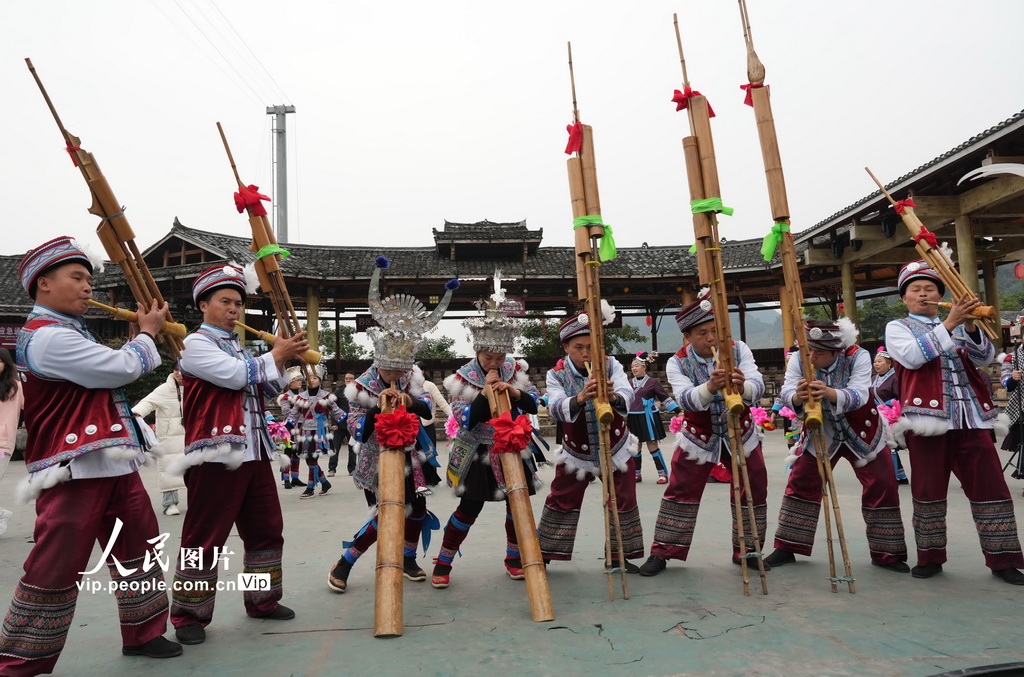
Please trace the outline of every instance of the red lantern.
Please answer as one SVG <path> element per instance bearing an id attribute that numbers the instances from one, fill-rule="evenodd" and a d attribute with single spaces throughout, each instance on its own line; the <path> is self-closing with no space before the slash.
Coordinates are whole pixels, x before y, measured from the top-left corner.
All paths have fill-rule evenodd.
<path id="1" fill-rule="evenodd" d="M 1019 263 L 1014 266 L 1014 274 L 1017 279 L 1024 279 L 1024 263 Z"/>
<path id="2" fill-rule="evenodd" d="M 646 326 L 650 327 L 651 325 L 652 327 L 652 317 L 648 315 L 645 319 Z"/>

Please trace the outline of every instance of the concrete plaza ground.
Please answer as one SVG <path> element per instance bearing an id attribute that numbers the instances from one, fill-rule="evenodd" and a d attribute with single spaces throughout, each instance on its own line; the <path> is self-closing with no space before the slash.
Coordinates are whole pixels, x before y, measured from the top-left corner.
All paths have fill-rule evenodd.
<path id="1" fill-rule="evenodd" d="M 373 637 L 373 550 L 354 567 L 346 595 L 331 593 L 324 583 L 342 545 L 366 519 L 365 501 L 346 476 L 338 475 L 330 495 L 299 501 L 299 489 L 280 490 L 285 518 L 284 603 L 297 611 L 297 618 L 283 623 L 246 618 L 240 592 L 221 592 L 206 643 L 185 648 L 184 656 L 163 661 L 121 657 L 114 600 L 107 592 L 81 594 L 68 642 L 55 674 L 89 677 L 144 674 L 152 677 L 198 675 L 273 677 L 331 675 L 599 675 L 932 675 L 958 669 L 1024 660 L 1021 624 L 1024 588 L 1003 584 L 985 569 L 967 502 L 956 479 L 951 480 L 949 522 L 950 559 L 941 575 L 925 581 L 870 566 L 859 505 L 859 485 L 844 460 L 835 472 L 858 592 L 830 592 L 823 525 L 814 556 L 768 573 L 769 595 L 763 597 L 754 576 L 751 596 L 743 597 L 739 567 L 730 563 L 728 486 L 708 484 L 689 562 L 674 562 L 657 578 L 629 577 L 631 600 L 609 602 L 602 564 L 602 523 L 597 484 L 589 489 L 573 561 L 553 563 L 548 570 L 556 621 L 532 623 L 523 583 L 510 580 L 503 571 L 504 513 L 500 504 L 488 505 L 469 535 L 447 590 L 433 590 L 428 583 L 405 582 L 405 636 L 379 640 Z M 14 487 L 25 467 L 13 462 L 0 484 L 0 504 L 16 512 L 0 544 L 0 596 L 6 606 L 31 546 L 34 507 L 10 505 Z M 785 480 L 783 433 L 769 432 L 764 448 L 769 472 L 769 537 L 773 535 Z M 638 494 L 648 547 L 662 490 L 648 456 Z M 171 553 L 177 553 L 182 517 L 161 516 L 154 467 L 142 470 Z M 447 490 L 438 489 L 427 505 L 444 523 L 458 502 Z M 234 534 L 227 545 L 236 553 L 220 580 L 234 579 L 241 566 L 241 543 Z M 903 516 L 913 554 L 909 486 L 902 486 Z M 1024 516 L 1021 482 L 1008 478 L 1019 519 Z M 429 554 L 419 560 L 427 572 L 441 540 L 436 533 Z M 546 490 L 542 489 L 532 502 L 538 518 Z M 541 477 L 550 481 L 552 469 L 544 468 Z M 107 582 L 105 572 L 92 580 Z"/>

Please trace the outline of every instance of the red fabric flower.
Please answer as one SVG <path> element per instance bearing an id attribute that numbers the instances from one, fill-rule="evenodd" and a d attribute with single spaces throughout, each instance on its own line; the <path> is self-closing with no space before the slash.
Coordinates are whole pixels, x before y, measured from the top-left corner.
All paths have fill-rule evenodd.
<path id="1" fill-rule="evenodd" d="M 702 96 L 700 92 L 689 87 L 685 86 L 683 91 L 678 90 L 674 90 L 674 94 L 672 101 L 677 104 L 676 111 L 680 111 L 688 107 L 689 99 L 696 96 Z M 708 113 L 710 118 L 716 117 L 709 101 L 707 102 Z"/>
<path id="2" fill-rule="evenodd" d="M 934 248 L 938 247 L 937 236 L 922 225 L 920 231 L 916 236 L 913 237 L 915 243 L 919 243 L 923 239 L 929 246 Z"/>
<path id="3" fill-rule="evenodd" d="M 912 199 L 908 198 L 909 199 L 897 201 L 894 207 L 895 212 L 899 215 L 902 215 L 905 207 L 915 208 L 916 206 Z"/>
<path id="4" fill-rule="evenodd" d="M 582 135 L 583 137 L 582 124 L 579 120 L 566 127 L 569 137 L 567 145 L 565 150 L 565 154 L 570 155 L 575 152 L 579 152 L 582 146 Z"/>
<path id="5" fill-rule="evenodd" d="M 490 420 L 489 424 L 494 426 L 494 440 L 493 451 L 497 453 L 518 453 L 527 447 L 533 430 L 529 417 L 523 414 L 513 420 L 510 412 L 505 412 L 498 417 Z"/>
<path id="6" fill-rule="evenodd" d="M 239 213 L 242 213 L 246 208 L 250 208 L 254 216 L 266 216 L 267 212 L 260 201 L 270 201 L 269 197 L 258 192 L 258 186 L 250 184 L 248 187 L 243 186 L 239 188 L 239 192 L 234 193 L 235 206 Z"/>
<path id="7" fill-rule="evenodd" d="M 757 88 L 763 87 L 767 87 L 767 85 L 761 84 L 743 84 L 745 85 L 740 85 L 740 89 L 746 92 L 743 104 L 753 107 L 752 98 L 752 89 Z"/>
<path id="8" fill-rule="evenodd" d="M 412 445 L 415 441 L 420 425 L 419 419 L 415 414 L 408 412 L 404 406 L 400 406 L 392 412 L 377 414 L 375 420 L 375 431 L 379 445 L 383 448 L 392 449 L 403 449 Z"/>

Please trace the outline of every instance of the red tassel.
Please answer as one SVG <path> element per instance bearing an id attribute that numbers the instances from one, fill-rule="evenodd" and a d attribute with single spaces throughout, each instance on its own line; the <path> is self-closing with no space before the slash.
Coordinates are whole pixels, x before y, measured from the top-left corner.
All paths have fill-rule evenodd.
<path id="1" fill-rule="evenodd" d="M 894 207 L 895 211 L 898 215 L 902 215 L 905 208 L 906 207 L 916 208 L 916 205 L 911 198 L 907 198 L 909 199 L 897 201 Z"/>
<path id="2" fill-rule="evenodd" d="M 582 129 L 582 124 L 579 120 L 566 127 L 569 137 L 567 145 L 564 152 L 568 155 L 580 151 L 582 146 L 582 138 L 583 134 Z"/>
<path id="3" fill-rule="evenodd" d="M 744 85 L 740 85 L 740 89 L 746 91 L 745 97 L 743 103 L 748 106 L 753 107 L 751 89 L 769 86 L 762 84 L 746 84 Z"/>
<path id="4" fill-rule="evenodd" d="M 934 248 L 938 247 L 937 237 L 933 232 L 929 231 L 926 227 L 922 226 L 920 233 L 913 237 L 915 243 L 919 243 L 923 239 L 930 247 Z"/>
<path id="5" fill-rule="evenodd" d="M 695 96 L 701 96 L 700 92 L 689 87 L 685 86 L 683 91 L 678 90 L 674 90 L 674 94 L 672 101 L 677 104 L 676 109 L 677 112 L 687 108 L 688 107 L 689 99 Z M 707 105 L 709 116 L 711 118 L 715 117 L 715 114 L 708 100 Z"/>
<path id="6" fill-rule="evenodd" d="M 258 192 L 258 186 L 250 184 L 248 187 L 241 186 L 238 192 L 234 193 L 235 206 L 239 213 L 242 213 L 246 208 L 250 208 L 252 215 L 259 216 L 264 216 L 268 213 L 260 201 L 270 201 L 269 197 Z"/>

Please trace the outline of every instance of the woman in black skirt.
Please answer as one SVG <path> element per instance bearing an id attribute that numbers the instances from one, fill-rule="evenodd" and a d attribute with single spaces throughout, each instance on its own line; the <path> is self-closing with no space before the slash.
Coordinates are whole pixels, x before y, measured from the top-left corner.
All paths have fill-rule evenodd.
<path id="1" fill-rule="evenodd" d="M 633 456 L 636 468 L 636 481 L 641 482 L 642 449 L 645 444 L 653 458 L 658 472 L 657 484 L 667 484 L 668 474 L 665 462 L 658 443 L 667 436 L 657 408 L 659 403 L 667 411 L 672 412 L 680 407 L 666 392 L 658 379 L 650 377 L 647 373 L 648 367 L 656 362 L 658 354 L 640 351 L 630 365 L 633 376 L 629 379 L 635 393 L 626 422 L 630 431 L 638 440 L 637 450 Z"/>

